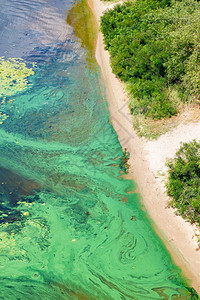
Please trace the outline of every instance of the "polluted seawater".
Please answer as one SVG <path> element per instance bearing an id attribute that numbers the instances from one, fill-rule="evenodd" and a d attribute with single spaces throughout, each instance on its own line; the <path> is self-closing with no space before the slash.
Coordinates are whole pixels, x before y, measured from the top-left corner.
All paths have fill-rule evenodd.
<path id="1" fill-rule="evenodd" d="M 0 16 L 2 21 L 0 54 L 8 63 L 13 57 L 18 63 L 20 59 L 32 73 L 26 76 L 27 87 L 7 94 L 5 90 L 1 96 L 1 113 L 9 116 L 2 123 L 0 129 L 0 197 L 1 220 L 0 237 L 1 268 L 0 277 L 0 298 L 8 300 L 19 299 L 87 299 L 91 300 L 128 299 L 198 299 L 193 289 L 188 286 L 179 269 L 175 266 L 161 241 L 153 230 L 149 221 L 142 209 L 132 181 L 123 179 L 124 169 L 122 165 L 123 153 L 116 134 L 109 120 L 109 114 L 103 84 L 97 67 L 91 68 L 88 63 L 88 53 L 72 25 L 66 22 L 66 12 L 72 10 L 73 3 L 67 0 L 49 1 L 37 1 L 27 0 L 23 1 L 3 0 Z"/>

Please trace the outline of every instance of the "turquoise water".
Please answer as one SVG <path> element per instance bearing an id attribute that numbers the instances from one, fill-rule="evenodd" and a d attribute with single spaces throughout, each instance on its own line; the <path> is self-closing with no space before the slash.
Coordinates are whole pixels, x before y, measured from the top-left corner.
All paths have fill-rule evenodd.
<path id="1" fill-rule="evenodd" d="M 35 1 L 0 0 L 1 6 L 0 19 L 1 25 L 0 56 L 4 56 L 5 61 L 11 57 L 22 58 L 28 68 L 34 68 L 34 75 L 29 76 L 26 88 L 11 95 L 1 95 L 1 114 L 6 116 L 0 125 L 0 208 L 1 212 L 0 251 L 0 299 L 10 300 L 17 299 L 92 299 L 102 300 L 115 299 L 197 299 L 193 290 L 189 288 L 180 275 L 180 271 L 172 262 L 164 246 L 153 230 L 140 206 L 138 197 L 133 191 L 135 186 L 131 181 L 122 179 L 123 172 L 120 167 L 122 152 L 117 136 L 109 122 L 109 114 L 102 81 L 97 67 L 90 69 L 87 64 L 87 53 L 73 33 L 73 28 L 66 23 L 66 11 L 72 7 L 73 3 L 67 0 L 47 1 L 43 0 Z"/>

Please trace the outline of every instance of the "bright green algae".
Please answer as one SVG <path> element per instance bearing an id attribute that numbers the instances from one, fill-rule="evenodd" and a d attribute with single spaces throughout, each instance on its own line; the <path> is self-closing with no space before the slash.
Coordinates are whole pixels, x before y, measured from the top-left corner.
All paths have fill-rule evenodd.
<path id="1" fill-rule="evenodd" d="M 153 230 L 148 219 L 142 210 L 137 195 L 129 192 L 135 189 L 131 181 L 122 179 L 120 166 L 122 152 L 117 136 L 109 122 L 109 116 L 102 83 L 98 72 L 87 68 L 84 57 L 65 59 L 65 49 L 60 49 L 57 60 L 52 59 L 34 68 L 35 73 L 30 80 L 30 87 L 25 91 L 6 98 L 3 109 L 9 116 L 0 127 L 0 151 L 1 203 L 0 208 L 2 213 L 0 239 L 1 262 L 0 283 L 0 299 L 74 299 L 104 300 L 133 299 L 139 300 L 148 299 L 198 299 L 193 290 L 189 288 L 180 275 L 180 271 L 172 262 L 164 246 Z"/>

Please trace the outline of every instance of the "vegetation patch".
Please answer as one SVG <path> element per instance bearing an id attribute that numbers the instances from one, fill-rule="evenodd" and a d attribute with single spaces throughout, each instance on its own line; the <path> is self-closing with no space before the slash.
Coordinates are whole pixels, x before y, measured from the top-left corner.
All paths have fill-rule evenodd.
<path id="1" fill-rule="evenodd" d="M 200 226 L 200 142 L 194 140 L 189 143 L 183 143 L 178 151 L 177 151 L 174 159 L 168 162 L 168 182 L 166 185 L 167 190 L 167 194 L 172 197 L 172 199 L 169 204 L 173 207 L 178 209 L 178 213 L 192 223 L 198 223 Z"/>
<path id="2" fill-rule="evenodd" d="M 173 1 L 175 0 L 137 0 L 134 2 L 127 2 L 122 5 L 116 5 L 115 8 L 106 12 L 101 19 L 101 27 L 104 37 L 105 46 L 110 52 L 113 71 L 126 85 L 131 97 L 130 104 L 130 110 L 133 115 L 141 115 L 155 120 L 159 120 L 165 118 L 169 118 L 178 113 L 180 102 L 195 101 L 200 100 L 200 50 L 199 46 L 200 32 L 200 2 L 193 0 Z"/>

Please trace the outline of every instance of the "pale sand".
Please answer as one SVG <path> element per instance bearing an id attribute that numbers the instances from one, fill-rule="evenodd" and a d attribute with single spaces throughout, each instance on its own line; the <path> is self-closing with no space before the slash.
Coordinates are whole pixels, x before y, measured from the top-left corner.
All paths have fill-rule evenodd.
<path id="1" fill-rule="evenodd" d="M 198 229 L 174 214 L 174 209 L 170 208 L 166 208 L 168 200 L 163 183 L 162 176 L 158 176 L 157 171 L 166 172 L 165 162 L 167 158 L 172 158 L 180 144 L 181 141 L 187 142 L 193 139 L 200 139 L 200 123 L 191 123 L 187 125 L 180 125 L 175 129 L 163 135 L 157 141 L 145 141 L 137 136 L 133 129 L 131 116 L 127 104 L 127 97 L 124 91 L 121 83 L 112 72 L 109 61 L 109 52 L 104 50 L 102 34 L 99 32 L 96 50 L 96 58 L 101 70 L 103 78 L 106 84 L 107 95 L 111 117 L 111 121 L 115 130 L 118 134 L 119 140 L 123 148 L 127 148 L 130 153 L 130 175 L 137 184 L 137 192 L 141 195 L 142 201 L 151 219 L 155 229 L 163 240 L 173 259 L 181 268 L 183 272 L 190 280 L 193 287 L 200 293 L 200 251 L 195 250 L 198 246 L 195 234 L 199 233 Z M 99 23 L 100 17 L 107 8 L 111 8 L 116 4 L 104 3 L 99 0 L 87 0 Z"/>

